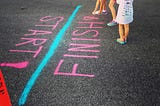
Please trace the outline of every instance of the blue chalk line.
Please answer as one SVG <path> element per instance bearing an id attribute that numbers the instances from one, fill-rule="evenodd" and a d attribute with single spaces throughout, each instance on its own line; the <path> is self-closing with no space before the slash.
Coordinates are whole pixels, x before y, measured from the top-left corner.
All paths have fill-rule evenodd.
<path id="1" fill-rule="evenodd" d="M 30 92 L 38 77 L 42 71 L 44 67 L 45 67 L 52 56 L 54 55 L 55 51 L 57 48 L 60 42 L 63 38 L 63 35 L 64 37 L 66 31 L 70 26 L 72 22 L 76 16 L 77 13 L 81 7 L 81 5 L 78 5 L 71 15 L 66 23 L 63 27 L 58 33 L 56 36 L 56 37 L 53 41 L 48 51 L 45 56 L 42 60 L 40 64 L 38 66 L 34 73 L 33 73 L 31 77 L 28 81 L 22 93 L 20 98 L 19 99 L 18 106 L 20 106 L 24 105 Z"/>

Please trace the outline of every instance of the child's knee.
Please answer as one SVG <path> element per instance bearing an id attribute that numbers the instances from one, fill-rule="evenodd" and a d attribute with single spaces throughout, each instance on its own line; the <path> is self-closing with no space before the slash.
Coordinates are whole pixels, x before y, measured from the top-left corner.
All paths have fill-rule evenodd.
<path id="1" fill-rule="evenodd" d="M 114 8 L 114 3 L 109 3 L 108 7 L 111 9 Z"/>
<path id="2" fill-rule="evenodd" d="M 108 7 L 111 9 L 112 7 L 113 9 L 113 5 L 109 3 Z"/>

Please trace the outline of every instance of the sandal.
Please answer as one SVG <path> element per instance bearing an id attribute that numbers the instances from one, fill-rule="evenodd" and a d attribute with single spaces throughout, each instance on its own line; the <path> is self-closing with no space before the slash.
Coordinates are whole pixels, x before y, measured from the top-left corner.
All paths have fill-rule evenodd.
<path id="1" fill-rule="evenodd" d="M 99 13 L 99 11 L 95 11 L 91 13 L 94 15 L 98 15 Z"/>
<path id="2" fill-rule="evenodd" d="M 119 37 L 117 40 L 118 44 L 119 42 L 122 46 L 123 45 L 127 43 L 127 41 L 121 41 Z"/>

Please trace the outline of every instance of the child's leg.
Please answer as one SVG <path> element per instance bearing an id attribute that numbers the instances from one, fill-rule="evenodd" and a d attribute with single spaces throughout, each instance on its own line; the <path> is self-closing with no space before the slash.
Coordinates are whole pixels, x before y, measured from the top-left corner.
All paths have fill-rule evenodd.
<path id="1" fill-rule="evenodd" d="M 116 11 L 114 7 L 115 1 L 116 0 L 110 0 L 109 5 L 109 7 L 111 11 L 112 17 L 112 21 L 107 24 L 109 26 L 113 26 L 117 25 L 117 22 L 115 21 L 116 19 Z"/>
<path id="2" fill-rule="evenodd" d="M 105 9 L 106 11 L 106 0 L 101 0 L 99 13 L 100 14 L 103 12 L 101 11 Z"/>
<path id="3" fill-rule="evenodd" d="M 103 10 L 106 10 L 106 2 L 107 4 L 106 0 L 104 0 Z"/>
<path id="4" fill-rule="evenodd" d="M 100 0 L 100 5 L 99 14 L 103 13 L 102 12 L 103 6 L 103 0 Z"/>
<path id="5" fill-rule="evenodd" d="M 117 19 L 116 18 L 116 12 L 114 7 L 115 1 L 116 0 L 110 0 L 109 4 L 109 8 L 110 8 L 113 20 Z"/>
<path id="6" fill-rule="evenodd" d="M 93 15 L 95 11 L 96 12 L 98 9 L 100 2 L 100 0 L 97 0 L 96 3 L 96 5 L 94 11 L 92 13 Z"/>
<path id="7" fill-rule="evenodd" d="M 124 27 L 125 29 L 124 24 L 119 24 L 119 32 L 120 38 L 117 39 L 117 42 L 121 44 L 122 44 L 122 45 L 127 43 L 125 40 L 125 35 L 124 37 L 125 32 Z"/>
<path id="8" fill-rule="evenodd" d="M 124 27 L 124 32 L 125 30 L 124 35 L 125 39 L 124 39 L 126 42 L 129 32 L 129 24 L 125 24 Z"/>
<path id="9" fill-rule="evenodd" d="M 124 25 L 123 24 L 119 24 L 119 29 L 120 41 L 122 41 L 123 43 L 124 39 L 124 32 L 125 34 L 124 29 Z"/>

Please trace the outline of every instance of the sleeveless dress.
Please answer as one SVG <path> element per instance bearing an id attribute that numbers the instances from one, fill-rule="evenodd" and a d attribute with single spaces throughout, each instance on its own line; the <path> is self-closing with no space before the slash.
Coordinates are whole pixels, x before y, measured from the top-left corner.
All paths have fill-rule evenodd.
<path id="1" fill-rule="evenodd" d="M 117 14 L 116 18 L 116 22 L 120 24 L 128 24 L 132 22 L 133 20 L 133 0 L 116 0 L 116 1 L 119 5 Z"/>

